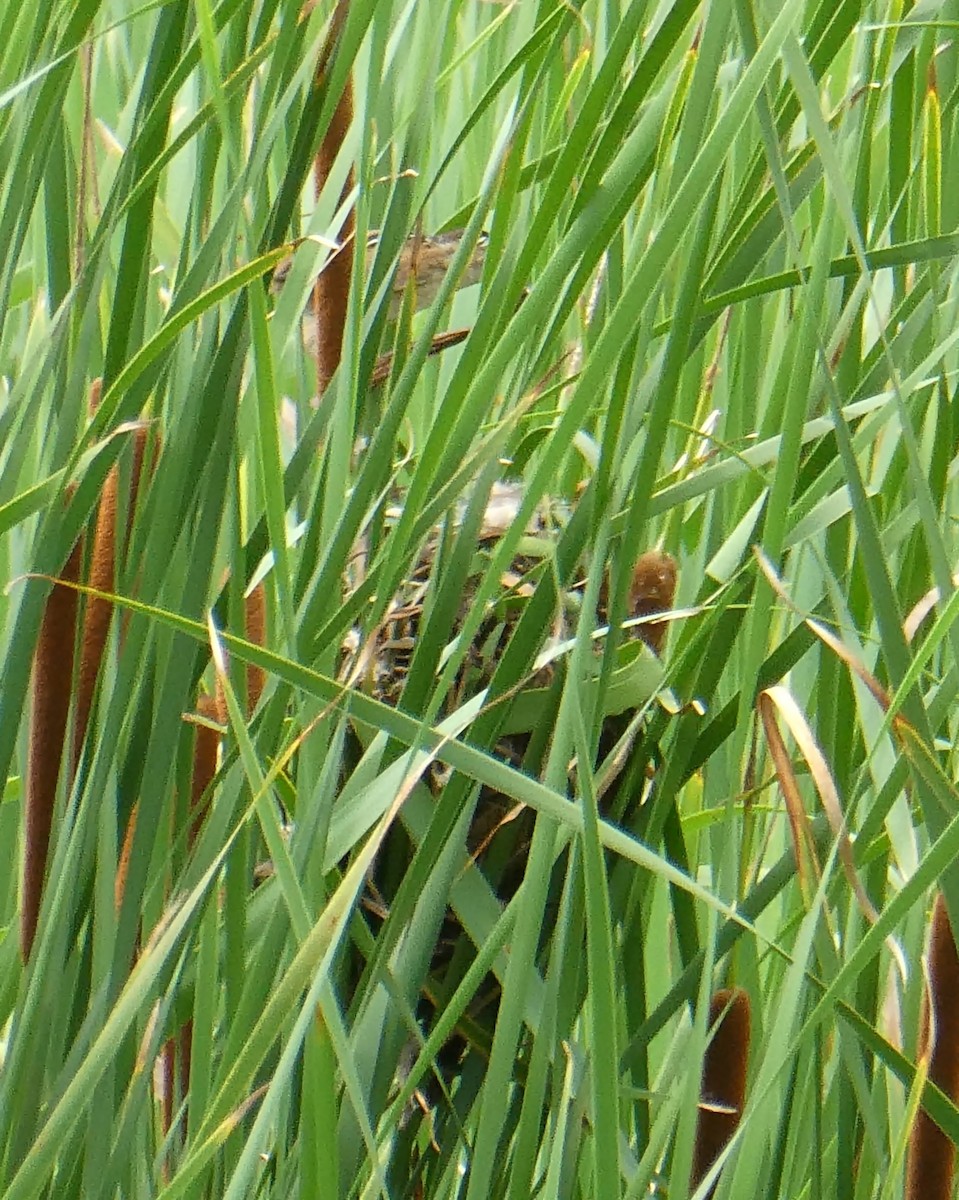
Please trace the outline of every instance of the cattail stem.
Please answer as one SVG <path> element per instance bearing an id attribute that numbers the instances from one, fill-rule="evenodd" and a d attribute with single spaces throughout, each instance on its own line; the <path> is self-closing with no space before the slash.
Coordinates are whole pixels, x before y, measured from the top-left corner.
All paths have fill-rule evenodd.
<path id="1" fill-rule="evenodd" d="M 179 1041 L 180 1061 L 180 1081 L 181 1093 L 184 1099 L 188 1096 L 189 1088 L 192 1057 L 193 1023 L 191 1018 L 185 1024 L 180 1033 Z M 187 1126 L 188 1113 L 184 1112 L 183 1134 L 185 1138 Z"/>
<path id="2" fill-rule="evenodd" d="M 713 996 L 710 1003 L 709 1024 L 715 1030 L 704 1059 L 698 1119 L 690 1188 L 696 1190 L 736 1131 L 744 1107 L 750 1036 L 750 1002 L 746 991 L 738 989 L 720 989 Z"/>
<path id="3" fill-rule="evenodd" d="M 191 817 L 189 839 L 191 847 L 199 834 L 206 811 L 203 801 L 216 772 L 220 732 L 207 725 L 196 724 L 191 788 Z M 188 1094 L 192 1057 L 193 1022 L 191 1017 L 183 1024 L 178 1038 L 170 1038 L 164 1046 L 164 1073 L 166 1092 L 164 1099 L 168 1131 L 174 1109 L 172 1097 L 175 1089 L 177 1077 L 174 1061 L 179 1050 L 179 1070 L 180 1094 L 184 1099 Z M 215 720 L 217 716 L 217 704 L 212 696 L 201 694 L 197 700 L 197 714 L 207 720 Z M 183 1133 L 185 1137 L 187 1117 L 184 1113 Z"/>
<path id="4" fill-rule="evenodd" d="M 315 281 L 313 297 L 317 331 L 317 354 L 318 394 L 323 395 L 340 362 L 346 323 L 350 285 L 353 267 L 355 232 L 355 212 L 350 206 L 338 235 L 341 248 L 333 256 Z M 318 197 L 326 185 L 353 121 L 353 98 L 352 77 L 350 73 L 317 154 L 314 171 L 315 190 Z M 320 56 L 316 72 L 316 87 L 321 88 L 328 86 L 328 70 L 344 26 L 348 7 L 345 0 L 339 0 L 333 14 L 329 35 Z M 351 165 L 340 200 L 341 205 L 355 188 L 355 172 Z"/>
<path id="5" fill-rule="evenodd" d="M 78 583 L 82 559 L 82 539 L 77 540 L 60 574 L 63 583 L 55 583 L 47 599 L 34 655 L 29 750 L 25 810 L 25 850 L 20 929 L 21 954 L 25 962 L 29 957 L 38 923 L 58 781 L 62 759 L 70 704 L 77 624 L 78 594 L 69 584 Z"/>
<path id="6" fill-rule="evenodd" d="M 162 1053 L 162 1075 L 163 1083 L 162 1106 L 162 1126 L 164 1134 L 168 1134 L 172 1124 L 176 1101 L 176 1038 L 172 1037 L 167 1039 L 163 1046 Z"/>
<path id="7" fill-rule="evenodd" d="M 923 1000 L 919 1040 L 919 1054 L 929 1058 L 928 1079 L 955 1103 L 959 1102 L 959 958 L 944 900 L 941 892 L 936 898 L 932 916 L 928 954 L 929 985 Z M 919 1108 L 911 1133 L 907 1158 L 905 1200 L 951 1200 L 956 1147 L 924 1109 Z"/>

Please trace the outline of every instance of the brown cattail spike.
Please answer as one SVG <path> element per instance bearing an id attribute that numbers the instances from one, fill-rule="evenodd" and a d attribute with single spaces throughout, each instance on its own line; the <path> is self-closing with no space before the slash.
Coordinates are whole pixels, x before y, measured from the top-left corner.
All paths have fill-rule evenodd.
<path id="1" fill-rule="evenodd" d="M 63 583 L 54 583 L 46 602 L 33 662 L 29 755 L 25 809 L 25 850 L 20 929 L 21 951 L 24 962 L 29 958 L 38 922 L 58 781 L 64 746 L 70 702 L 76 637 L 78 592 L 67 583 L 76 584 L 79 580 L 82 558 L 82 540 L 77 540 L 60 574 Z"/>
<path id="2" fill-rule="evenodd" d="M 259 647 L 265 646 L 267 635 L 267 621 L 265 589 L 261 580 L 252 590 L 245 600 L 245 621 L 246 637 L 248 641 Z M 265 684 L 265 673 L 262 668 L 250 665 L 247 669 L 247 702 L 248 714 L 252 715 L 257 706 Z"/>
<path id="3" fill-rule="evenodd" d="M 932 917 L 928 955 L 929 986 L 923 1001 L 918 1052 L 929 1057 L 928 1079 L 956 1104 L 959 1100 L 959 958 L 943 896 L 937 894 Z M 907 1158 L 905 1200 L 950 1200 L 953 1194 L 955 1146 L 924 1109 L 919 1109 L 911 1133 Z"/>
<path id="4" fill-rule="evenodd" d="M 138 816 L 138 803 L 135 803 L 128 819 L 120 854 L 115 882 L 115 907 L 118 912 L 122 904 Z"/>
<path id="5" fill-rule="evenodd" d="M 127 514 L 125 550 L 128 550 L 143 476 L 143 467 L 152 430 L 145 427 L 135 430 L 133 440 L 133 456 L 130 480 L 130 493 Z M 162 443 L 159 430 L 155 428 L 152 433 L 153 441 L 149 458 L 148 479 L 152 479 L 157 469 Z M 128 610 L 123 612 L 120 641 L 122 647 L 131 614 Z M 134 594 L 138 590 L 134 582 Z"/>
<path id="6" fill-rule="evenodd" d="M 710 1027 L 715 1029 L 704 1059 L 699 1110 L 690 1189 L 697 1188 L 732 1137 L 738 1125 L 744 1107 L 750 1036 L 750 1001 L 746 992 L 739 988 L 718 990 L 711 999 L 709 1018 Z"/>
<path id="7" fill-rule="evenodd" d="M 658 613 L 667 612 L 673 607 L 677 582 L 677 564 L 670 554 L 654 549 L 641 555 L 634 568 L 630 592 L 630 608 L 633 617 L 647 617 Z M 661 653 L 668 628 L 668 622 L 650 622 L 637 626 L 639 635 L 657 655 Z"/>
<path id="8" fill-rule="evenodd" d="M 339 233 L 340 249 L 331 259 L 318 277 L 314 287 L 313 299 L 317 328 L 317 353 L 318 393 L 323 394 L 339 365 L 342 352 L 354 255 L 355 223 L 354 209 L 350 206 Z M 350 73 L 323 139 L 315 163 L 315 189 L 318 197 L 331 175 L 337 157 L 347 137 L 353 118 L 353 87 Z M 339 0 L 333 14 L 330 31 L 316 70 L 316 86 L 324 89 L 328 84 L 328 72 L 334 49 L 341 36 L 347 13 L 347 0 Z M 341 205 L 355 188 L 355 172 L 351 165 L 340 199 Z"/>
<path id="9" fill-rule="evenodd" d="M 244 600 L 244 635 L 246 640 L 257 646 L 265 645 L 267 633 L 266 599 L 264 585 L 260 581 Z M 265 684 L 265 673 L 262 668 L 249 665 L 247 669 L 246 679 L 247 689 L 247 715 L 251 716 L 256 707 Z M 216 688 L 215 718 L 220 725 L 225 726 L 229 725 L 229 716 L 222 686 L 218 679 Z"/>
<path id="10" fill-rule="evenodd" d="M 191 787 L 191 817 L 190 840 L 191 847 L 199 833 L 205 811 L 202 806 L 203 799 L 216 772 L 220 733 L 208 725 L 197 724 Z M 197 714 L 208 721 L 214 722 L 218 720 L 218 705 L 212 696 L 201 694 L 197 701 Z"/>
<path id="11" fill-rule="evenodd" d="M 77 684 L 77 716 L 74 729 L 73 769 L 76 769 L 89 721 L 96 681 L 108 633 L 112 607 L 108 600 L 92 595 L 87 597 L 81 641 L 80 665 Z M 119 476 L 115 466 L 106 478 L 100 500 L 92 547 L 88 581 L 90 587 L 98 592 L 113 593 L 115 577 L 115 546 Z"/>
<path id="12" fill-rule="evenodd" d="M 102 377 L 97 377 L 91 383 L 90 390 L 88 396 L 88 411 L 91 416 L 95 415 L 99 407 L 102 396 L 102 388 L 103 382 Z"/>
<path id="13" fill-rule="evenodd" d="M 108 635 L 112 611 L 111 602 L 99 596 L 88 596 L 84 615 L 77 689 L 77 717 L 74 730 L 73 770 L 76 770 L 88 726 L 96 684 Z M 105 481 L 99 507 L 94 535 L 88 585 L 97 592 L 113 593 L 116 585 L 117 535 L 120 477 L 119 464 L 112 468 Z M 133 434 L 133 459 L 127 515 L 127 538 L 135 510 L 149 429 L 141 426 Z"/>

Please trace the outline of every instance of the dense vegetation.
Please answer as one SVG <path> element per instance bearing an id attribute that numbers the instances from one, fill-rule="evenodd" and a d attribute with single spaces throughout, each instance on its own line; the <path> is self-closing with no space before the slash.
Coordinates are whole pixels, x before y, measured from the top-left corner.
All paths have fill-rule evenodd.
<path id="1" fill-rule="evenodd" d="M 955 785 L 959 627 L 955 622 L 959 198 L 959 1 L 895 0 L 351 0 L 334 56 L 313 86 L 332 6 L 288 0 L 169 0 L 136 8 L 111 0 L 2 1 L 0 16 L 0 859 L 9 866 L 0 895 L 0 1193 L 5 1197 L 576 1197 L 707 1196 L 695 1129 L 710 1026 L 724 1005 L 749 1032 L 746 1103 L 715 1196 L 870 1199 L 902 1195 L 909 1134 L 921 1101 L 957 1141 L 959 1109 L 929 1085 L 917 1046 L 927 931 L 936 889 L 959 919 L 959 791 Z M 349 209 L 359 243 L 381 230 L 371 276 L 356 255 L 339 371 L 317 400 L 316 366 L 299 342 L 300 313 Z M 409 235 L 466 228 L 446 289 L 421 312 L 411 291 L 392 321 L 387 282 Z M 653 547 L 676 559 L 679 583 L 660 660 L 632 636 L 637 556 Z M 355 118 L 317 197 L 311 166 L 350 75 Z M 483 230 L 490 235 L 480 287 L 454 287 Z M 509 519 L 487 538 L 490 494 L 510 496 Z M 428 357 L 436 332 L 470 327 L 464 342 Z M 295 247 L 294 265 L 275 304 L 268 279 Z"/>

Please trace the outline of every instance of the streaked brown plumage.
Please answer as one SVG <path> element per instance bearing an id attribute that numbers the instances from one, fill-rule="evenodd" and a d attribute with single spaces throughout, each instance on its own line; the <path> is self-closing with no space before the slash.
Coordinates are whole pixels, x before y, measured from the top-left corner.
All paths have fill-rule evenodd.
<path id="1" fill-rule="evenodd" d="M 398 317 L 405 292 L 412 276 L 415 289 L 415 307 L 417 311 L 428 308 L 436 298 L 448 269 L 462 241 L 464 230 L 458 229 L 431 236 L 411 236 L 401 251 L 390 289 L 389 319 L 394 321 Z M 489 236 L 482 233 L 458 282 L 458 287 L 463 288 L 478 283 L 482 276 Z M 303 320 L 303 341 L 310 353 L 316 353 L 317 325 L 312 296 L 306 307 Z M 278 294 L 289 274 L 293 259 L 288 259 L 280 264 L 273 276 L 272 289 Z M 367 241 L 367 272 L 371 267 L 378 242 L 378 233 L 371 233 Z"/>

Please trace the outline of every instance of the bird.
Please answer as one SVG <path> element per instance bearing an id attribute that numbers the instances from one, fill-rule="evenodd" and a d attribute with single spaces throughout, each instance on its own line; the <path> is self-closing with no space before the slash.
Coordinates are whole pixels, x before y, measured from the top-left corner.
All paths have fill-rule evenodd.
<path id="1" fill-rule="evenodd" d="M 437 297 L 446 274 L 460 246 L 466 231 L 461 228 L 430 236 L 412 234 L 402 247 L 389 291 L 388 319 L 393 322 L 398 318 L 404 295 L 409 284 L 414 290 L 415 312 L 429 307 Z M 457 282 L 457 288 L 470 287 L 481 280 L 490 236 L 482 232 Z M 314 299 L 312 291 L 303 314 L 302 329 L 304 345 L 311 354 L 316 352 L 317 326 L 314 308 Z M 271 290 L 278 295 L 290 273 L 293 260 L 287 257 L 278 265 L 272 277 Z M 370 231 L 366 246 L 366 268 L 369 273 L 379 242 L 379 231 Z"/>

